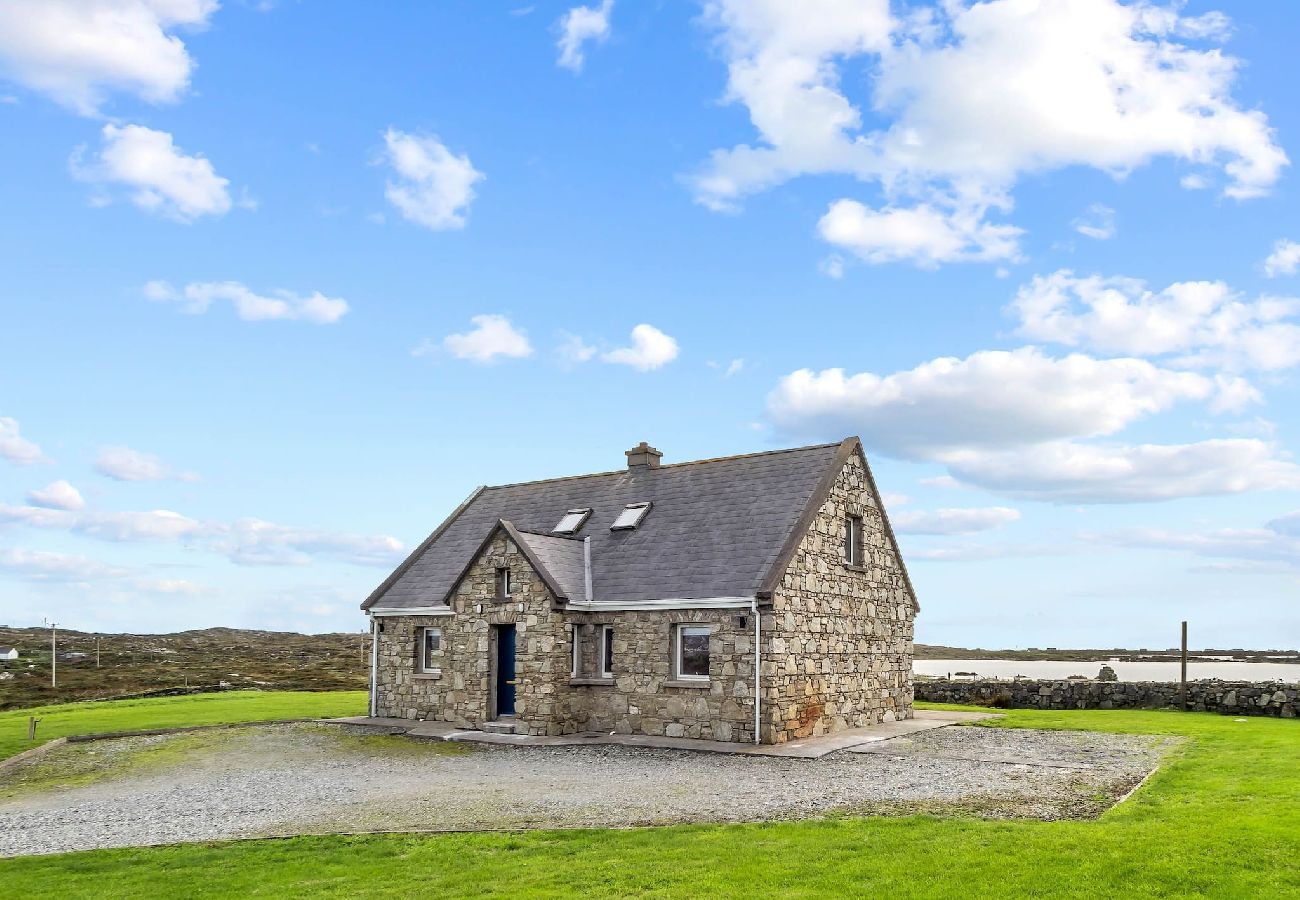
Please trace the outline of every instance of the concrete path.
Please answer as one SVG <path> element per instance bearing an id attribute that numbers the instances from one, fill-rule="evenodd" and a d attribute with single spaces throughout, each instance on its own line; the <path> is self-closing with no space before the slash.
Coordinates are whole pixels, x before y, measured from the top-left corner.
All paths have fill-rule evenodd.
<path id="1" fill-rule="evenodd" d="M 527 747 L 551 747 L 608 745 L 660 749 L 683 750 L 740 755 L 816 759 L 841 750 L 866 751 L 862 748 L 895 738 L 962 723 L 998 717 L 992 713 L 916 710 L 912 719 L 854 729 L 773 745 L 757 745 L 683 738 L 591 732 L 559 736 L 533 736 L 459 729 L 449 723 L 394 718 L 350 717 L 325 720 L 329 724 L 347 725 L 368 728 L 380 733 L 401 734 L 416 738 L 458 742 L 469 742 Z"/>

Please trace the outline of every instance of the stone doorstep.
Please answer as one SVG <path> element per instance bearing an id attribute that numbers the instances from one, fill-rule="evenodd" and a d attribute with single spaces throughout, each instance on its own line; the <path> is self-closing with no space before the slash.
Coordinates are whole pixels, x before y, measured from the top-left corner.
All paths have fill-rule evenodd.
<path id="1" fill-rule="evenodd" d="M 815 759 L 837 751 L 887 741 L 892 738 L 961 723 L 999 717 L 995 714 L 917 710 L 913 719 L 848 730 L 774 745 L 758 745 L 684 738 L 587 732 L 560 736 L 539 736 L 459 729 L 450 723 L 387 718 L 350 717 L 325 721 L 329 723 L 366 727 L 382 733 L 402 733 L 410 737 L 445 741 L 538 747 L 555 747 L 593 745 L 609 745 L 761 756 Z"/>

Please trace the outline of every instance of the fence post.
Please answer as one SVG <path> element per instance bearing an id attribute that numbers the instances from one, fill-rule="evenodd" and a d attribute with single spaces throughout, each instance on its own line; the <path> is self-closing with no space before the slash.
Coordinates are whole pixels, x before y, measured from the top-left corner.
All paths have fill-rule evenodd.
<path id="1" fill-rule="evenodd" d="M 1185 712 L 1188 708 L 1187 687 L 1188 643 L 1187 621 L 1181 621 L 1181 654 L 1180 677 L 1180 706 Z"/>
<path id="2" fill-rule="evenodd" d="M 29 742 L 34 742 L 36 734 L 37 726 L 40 720 L 39 718 L 29 716 L 29 721 L 28 738 Z"/>

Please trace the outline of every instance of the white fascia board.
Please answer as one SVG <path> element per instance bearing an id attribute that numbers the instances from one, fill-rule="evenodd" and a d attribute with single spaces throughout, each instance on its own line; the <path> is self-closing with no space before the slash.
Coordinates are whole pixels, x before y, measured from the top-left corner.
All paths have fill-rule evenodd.
<path id="1" fill-rule="evenodd" d="M 649 600 L 614 601 L 577 601 L 571 600 L 564 605 L 565 609 L 573 611 L 615 611 L 648 610 L 713 609 L 748 608 L 754 603 L 754 597 L 715 597 L 710 598 L 653 599 Z"/>
<path id="2" fill-rule="evenodd" d="M 370 616 L 448 616 L 453 614 L 452 607 L 445 605 L 416 607 L 374 607 L 367 611 Z"/>

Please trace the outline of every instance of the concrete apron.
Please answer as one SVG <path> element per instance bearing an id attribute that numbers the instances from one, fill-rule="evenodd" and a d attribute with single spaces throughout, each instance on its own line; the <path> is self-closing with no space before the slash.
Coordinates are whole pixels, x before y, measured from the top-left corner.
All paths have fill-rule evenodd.
<path id="1" fill-rule="evenodd" d="M 398 734 L 423 739 L 532 747 L 556 747 L 594 745 L 609 745 L 747 755 L 816 759 L 833 752 L 851 749 L 946 726 L 1000 717 L 996 714 L 929 710 L 916 710 L 913 718 L 772 745 L 759 745 L 657 736 L 587 732 L 553 737 L 496 733 L 458 729 L 449 723 L 393 718 L 349 717 L 323 720 L 328 723 L 366 728 L 377 733 Z"/>

